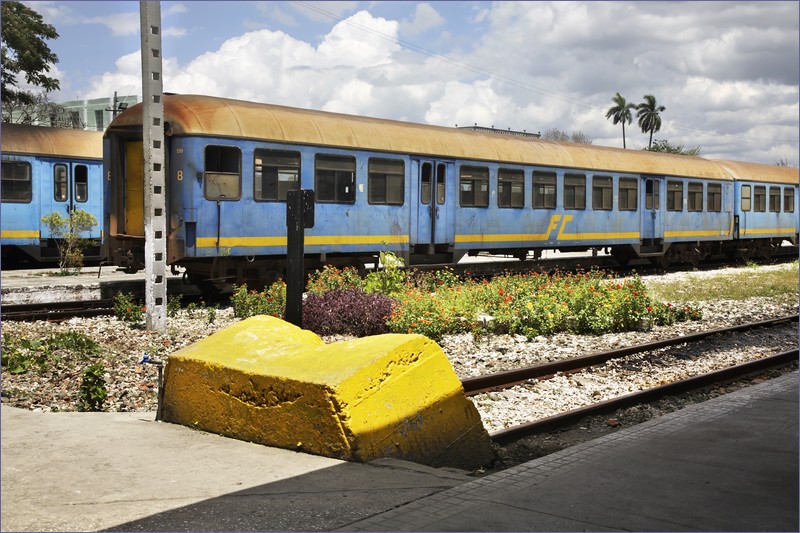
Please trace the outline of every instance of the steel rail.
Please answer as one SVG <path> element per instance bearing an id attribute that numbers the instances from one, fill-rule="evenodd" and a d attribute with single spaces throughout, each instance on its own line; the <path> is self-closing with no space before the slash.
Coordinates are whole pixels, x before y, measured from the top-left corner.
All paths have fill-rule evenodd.
<path id="1" fill-rule="evenodd" d="M 694 342 L 719 334 L 743 331 L 756 328 L 773 326 L 792 321 L 798 321 L 798 315 L 783 317 L 702 332 L 609 351 L 599 352 L 583 356 L 559 360 L 553 362 L 480 376 L 462 379 L 462 383 L 466 396 L 473 396 L 480 393 L 509 387 L 533 379 L 554 375 L 559 372 L 573 372 L 625 356 L 654 350 L 675 345 Z"/>
<path id="2" fill-rule="evenodd" d="M 748 375 L 798 361 L 799 350 L 794 349 L 760 359 L 648 389 L 541 419 L 532 422 L 511 427 L 490 434 L 490 438 L 498 444 L 506 444 L 523 437 L 567 426 L 576 422 L 585 417 L 606 413 L 622 408 L 655 400 L 667 395 L 699 389 L 713 384 L 741 378 Z"/>

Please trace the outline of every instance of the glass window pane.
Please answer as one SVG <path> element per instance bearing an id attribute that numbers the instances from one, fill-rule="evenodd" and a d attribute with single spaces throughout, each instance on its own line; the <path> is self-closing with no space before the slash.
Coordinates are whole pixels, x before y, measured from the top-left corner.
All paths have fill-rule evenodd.
<path id="1" fill-rule="evenodd" d="M 300 189 L 300 154 L 296 152 L 278 151 L 258 149 L 254 152 L 254 200 L 286 201 L 289 190 Z"/>
<path id="2" fill-rule="evenodd" d="M 82 203 L 88 201 L 88 167 L 85 165 L 76 165 L 74 169 L 75 175 L 75 181 L 74 185 L 75 189 L 75 201 Z"/>
<path id="3" fill-rule="evenodd" d="M 315 161 L 315 185 L 317 202 L 350 203 L 355 203 L 355 168 L 356 162 L 354 157 L 326 155 L 317 155 Z"/>
<path id="4" fill-rule="evenodd" d="M 241 152 L 238 147 L 208 145 L 205 150 L 205 179 L 204 190 L 205 198 L 211 200 L 237 200 L 241 198 Z"/>
<path id="5" fill-rule="evenodd" d="M 56 164 L 54 167 L 54 200 L 62 202 L 68 200 L 68 172 L 67 165 L 63 164 Z"/>
<path id="6" fill-rule="evenodd" d="M 30 202 L 32 199 L 32 191 L 31 168 L 30 163 L 20 162 L 2 161 L 2 178 L 0 181 L 0 196 L 4 202 Z"/>

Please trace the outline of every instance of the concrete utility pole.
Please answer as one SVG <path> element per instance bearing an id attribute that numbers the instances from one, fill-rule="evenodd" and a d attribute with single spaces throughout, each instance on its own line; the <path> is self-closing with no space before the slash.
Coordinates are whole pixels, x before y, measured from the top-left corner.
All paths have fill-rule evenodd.
<path id="1" fill-rule="evenodd" d="M 166 330 L 166 285 L 166 242 L 164 126 L 160 2 L 154 1 L 140 1 L 143 108 L 143 131 L 144 179 L 145 281 L 146 324 L 148 330 L 162 331 Z"/>

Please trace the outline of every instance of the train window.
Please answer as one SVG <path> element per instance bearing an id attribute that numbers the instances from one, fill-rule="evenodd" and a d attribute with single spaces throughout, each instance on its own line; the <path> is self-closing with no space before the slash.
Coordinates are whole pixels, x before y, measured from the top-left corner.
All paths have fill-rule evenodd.
<path id="1" fill-rule="evenodd" d="M 498 170 L 498 192 L 497 203 L 499 208 L 520 208 L 524 207 L 524 174 L 523 170 L 507 169 L 502 168 Z"/>
<path id="2" fill-rule="evenodd" d="M 637 210 L 638 185 L 638 178 L 623 178 L 625 177 L 619 179 L 619 198 L 618 202 L 620 210 L 635 211 Z"/>
<path id="3" fill-rule="evenodd" d="M 585 209 L 586 203 L 586 180 L 585 175 L 573 174 L 565 174 L 564 181 L 564 207 L 567 209 L 577 209 L 581 210 Z"/>
<path id="4" fill-rule="evenodd" d="M 751 185 L 742 185 L 741 190 L 741 211 L 751 211 Z"/>
<path id="5" fill-rule="evenodd" d="M 54 191 L 54 198 L 56 201 L 65 202 L 68 198 L 68 168 L 66 164 L 54 164 L 54 183 L 53 187 Z"/>
<path id="6" fill-rule="evenodd" d="M 613 192 L 612 177 L 608 176 L 594 176 L 592 180 L 592 202 L 594 210 L 612 210 L 613 206 Z"/>
<path id="7" fill-rule="evenodd" d="M 213 200 L 238 200 L 241 196 L 241 153 L 238 147 L 208 145 L 205 149 L 205 173 L 204 194 L 206 199 Z"/>
<path id="8" fill-rule="evenodd" d="M 369 204 L 403 205 L 404 201 L 404 192 L 405 176 L 404 163 L 402 160 L 390 159 L 380 159 L 372 158 L 369 161 L 368 172 L 368 200 Z"/>
<path id="9" fill-rule="evenodd" d="M 533 172 L 533 209 L 555 209 L 556 205 L 556 174 L 551 172 Z"/>
<path id="10" fill-rule="evenodd" d="M 659 182 L 652 179 L 646 179 L 645 208 L 649 210 L 660 210 L 660 191 Z"/>
<path id="11" fill-rule="evenodd" d="M 0 180 L 0 197 L 3 202 L 12 202 L 27 203 L 32 201 L 32 194 L 31 164 L 22 162 L 2 161 L 2 177 Z"/>
<path id="12" fill-rule="evenodd" d="M 700 182 L 689 182 L 688 186 L 687 203 L 687 209 L 691 212 L 703 212 L 703 184 Z"/>
<path id="13" fill-rule="evenodd" d="M 769 212 L 780 212 L 780 203 L 781 199 L 780 194 L 780 187 L 774 187 L 770 186 L 769 189 Z"/>
<path id="14" fill-rule="evenodd" d="M 294 152 L 256 149 L 254 153 L 254 197 L 256 201 L 262 200 L 273 201 L 286 201 L 288 190 L 299 189 L 300 185 L 300 153 Z"/>
<path id="15" fill-rule="evenodd" d="M 462 166 L 460 170 L 460 205 L 463 207 L 488 207 L 489 170 L 485 167 L 476 167 Z"/>
<path id="16" fill-rule="evenodd" d="M 74 201 L 83 203 L 88 200 L 88 167 L 85 165 L 76 165 L 74 168 Z"/>
<path id="17" fill-rule="evenodd" d="M 766 212 L 766 186 L 754 186 L 753 207 L 755 212 Z"/>
<path id="18" fill-rule="evenodd" d="M 323 203 L 355 203 L 355 177 L 356 161 L 354 157 L 327 155 L 317 155 L 315 161 L 315 179 L 316 201 Z"/>
<path id="19" fill-rule="evenodd" d="M 420 195 L 421 203 L 427 205 L 431 203 L 431 192 L 432 170 L 432 164 L 427 162 L 422 164 L 421 173 L 421 188 Z"/>
<path id="20" fill-rule="evenodd" d="M 667 181 L 667 211 L 683 211 L 683 183 L 678 181 Z"/>
<path id="21" fill-rule="evenodd" d="M 795 197 L 794 192 L 794 188 L 790 187 L 785 187 L 783 190 L 783 208 L 784 212 L 793 213 L 794 211 L 794 199 Z"/>
<path id="22" fill-rule="evenodd" d="M 721 212 L 721 190 L 722 192 L 721 184 L 715 184 L 709 183 L 707 186 L 707 210 L 710 212 Z"/>
<path id="23" fill-rule="evenodd" d="M 436 179 L 436 198 L 437 204 L 442 205 L 445 203 L 446 171 L 446 165 L 442 163 L 437 164 Z M 487 207 L 488 205 L 488 182 L 487 184 Z"/>

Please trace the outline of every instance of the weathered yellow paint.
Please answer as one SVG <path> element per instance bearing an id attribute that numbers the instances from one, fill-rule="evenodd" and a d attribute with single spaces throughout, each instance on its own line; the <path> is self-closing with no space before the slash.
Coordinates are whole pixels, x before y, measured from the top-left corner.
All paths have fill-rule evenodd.
<path id="1" fill-rule="evenodd" d="M 393 457 L 435 466 L 449 466 L 473 469 L 492 459 L 491 443 L 473 404 L 464 396 L 462 386 L 440 346 L 422 335 L 387 334 L 326 345 L 318 336 L 274 317 L 256 316 L 238 323 L 171 355 L 166 366 L 163 414 L 165 420 L 248 441 L 347 460 L 366 461 L 381 457 Z"/>
<path id="2" fill-rule="evenodd" d="M 144 235 L 144 164 L 143 143 L 139 141 L 128 141 L 126 145 L 126 195 L 125 228 L 124 232 L 129 235 L 135 235 L 140 236 Z"/>
<path id="3" fill-rule="evenodd" d="M 11 239 L 34 238 L 39 238 L 40 234 L 39 230 L 2 230 L 0 233 L 0 237 L 5 238 Z"/>
<path id="4" fill-rule="evenodd" d="M 71 157 L 83 159 L 103 160 L 102 132 L 7 123 L 2 124 L 1 149 L 4 154 L 44 155 L 49 156 Z"/>
<path id="5" fill-rule="evenodd" d="M 305 245 L 347 245 L 370 244 L 388 244 L 407 243 L 409 239 L 408 235 L 337 235 L 319 236 L 307 235 L 305 239 Z M 265 246 L 287 246 L 287 236 L 259 236 L 257 237 L 220 237 L 219 242 L 219 247 L 242 247 Z M 210 247 L 214 248 L 218 246 L 217 237 L 202 237 L 197 239 L 196 244 L 198 248 Z"/>
<path id="6" fill-rule="evenodd" d="M 780 234 L 787 234 L 789 235 L 797 233 L 794 228 L 765 228 L 763 229 L 744 229 L 740 232 L 742 236 L 743 235 L 757 235 Z"/>

